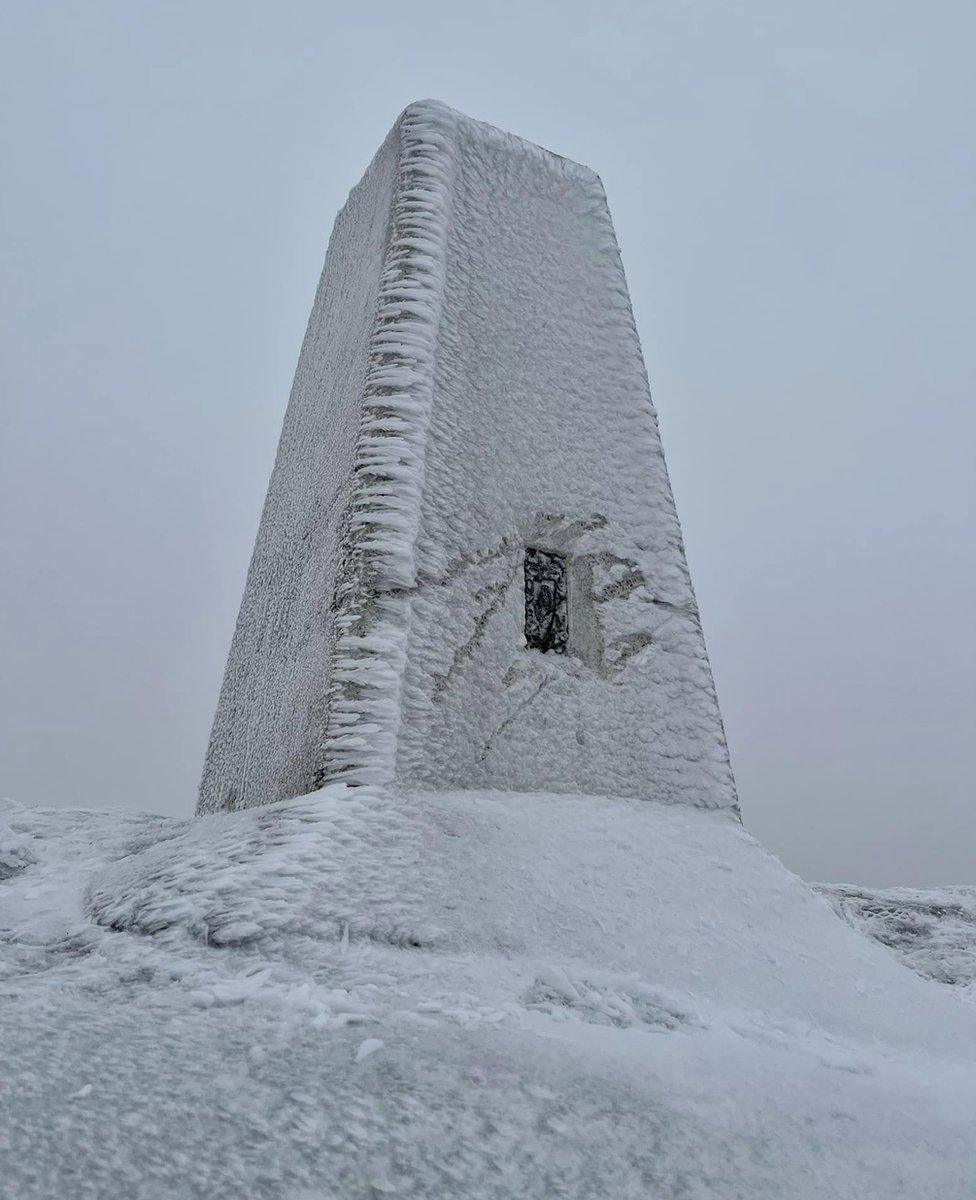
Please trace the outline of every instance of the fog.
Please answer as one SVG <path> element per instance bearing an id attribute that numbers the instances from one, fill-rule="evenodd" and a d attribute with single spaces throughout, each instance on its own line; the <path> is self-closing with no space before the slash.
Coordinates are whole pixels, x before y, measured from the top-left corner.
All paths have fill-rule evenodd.
<path id="1" fill-rule="evenodd" d="M 968 3 L 633 3 L 336 5 L 325 3 L 9 3 L 0 14 L 2 292 L 0 426 L 0 792 L 22 802 L 190 813 L 288 390 L 334 216 L 400 109 L 428 95 L 590 165 L 601 173 L 618 230 L 748 828 L 804 877 L 879 884 L 976 882 L 976 818 L 971 798 L 976 689 L 973 370 L 974 10 Z"/>

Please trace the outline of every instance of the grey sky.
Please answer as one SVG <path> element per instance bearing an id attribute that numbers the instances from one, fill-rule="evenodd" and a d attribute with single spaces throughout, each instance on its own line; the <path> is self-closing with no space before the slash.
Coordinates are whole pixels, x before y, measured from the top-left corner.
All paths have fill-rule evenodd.
<path id="1" fill-rule="evenodd" d="M 597 168 L 606 186 L 627 269 L 749 828 L 803 876 L 873 883 L 976 882 L 976 814 L 971 798 L 975 714 L 973 306 L 973 5 L 833 0 L 810 3 L 373 3 L 8 3 L 0 14 L 2 291 L 0 328 L 2 565 L 0 792 L 24 801 L 191 812 L 223 666 L 294 366 L 334 215 L 401 108 L 429 95 Z"/>

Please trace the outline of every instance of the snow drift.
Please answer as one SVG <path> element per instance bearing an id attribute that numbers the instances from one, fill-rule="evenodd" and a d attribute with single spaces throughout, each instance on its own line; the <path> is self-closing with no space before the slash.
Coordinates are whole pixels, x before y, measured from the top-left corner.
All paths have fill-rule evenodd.
<path id="1" fill-rule="evenodd" d="M 951 989 L 910 972 L 886 948 L 851 929 L 827 901 L 790 874 L 728 815 L 611 797 L 492 793 L 404 794 L 334 787 L 308 797 L 187 823 L 146 816 L 9 808 L 1 815 L 25 865 L 0 885 L 0 993 L 3 1003 L 0 1170 L 18 1197 L 320 1196 L 617 1197 L 967 1197 L 976 1171 L 976 1009 Z"/>

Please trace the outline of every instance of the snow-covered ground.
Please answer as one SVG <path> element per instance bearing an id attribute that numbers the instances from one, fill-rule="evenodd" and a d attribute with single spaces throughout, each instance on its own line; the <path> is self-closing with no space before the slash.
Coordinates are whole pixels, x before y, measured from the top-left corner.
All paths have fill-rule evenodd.
<path id="1" fill-rule="evenodd" d="M 976 1195 L 976 1005 L 972 1004 L 974 889 L 876 893 L 838 887 L 821 896 L 789 873 L 727 814 L 617 798 L 487 792 L 400 794 L 334 787 L 293 801 L 185 822 L 143 814 L 0 806 L 0 1194 L 27 1200 L 219 1198 L 285 1200 L 356 1197 L 841 1198 L 957 1199 Z"/>
<path id="2" fill-rule="evenodd" d="M 960 994 L 976 1002 L 976 886 L 952 886 L 935 889 L 896 888 L 874 889 L 844 885 L 821 885 L 816 889 L 833 899 L 838 910 L 856 928 L 890 948 L 904 963 L 923 976 L 956 987 Z"/>

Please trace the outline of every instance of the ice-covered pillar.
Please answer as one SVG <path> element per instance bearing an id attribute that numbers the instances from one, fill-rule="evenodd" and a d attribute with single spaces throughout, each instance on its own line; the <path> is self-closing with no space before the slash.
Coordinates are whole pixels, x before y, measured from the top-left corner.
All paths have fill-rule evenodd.
<path id="1" fill-rule="evenodd" d="M 620 257 L 600 180 L 591 170 L 429 101 L 406 109 L 336 221 L 296 375 L 220 698 L 201 786 L 199 812 L 250 805 L 307 792 L 331 778 L 431 789 L 476 788 L 619 794 L 716 807 L 736 805 L 726 745 Z"/>

